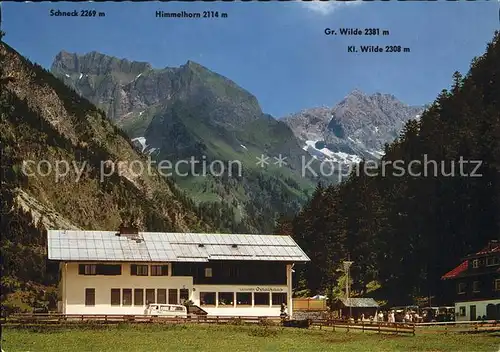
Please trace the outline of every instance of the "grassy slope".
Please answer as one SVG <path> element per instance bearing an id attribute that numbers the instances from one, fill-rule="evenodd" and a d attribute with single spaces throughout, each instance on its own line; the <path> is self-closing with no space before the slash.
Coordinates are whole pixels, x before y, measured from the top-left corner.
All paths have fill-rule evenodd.
<path id="1" fill-rule="evenodd" d="M 276 147 L 284 144 L 289 136 L 280 130 L 281 124 L 273 120 L 260 119 L 246 125 L 241 132 L 237 131 L 231 134 L 217 136 L 217 131 L 211 126 L 187 111 L 182 111 L 182 122 L 189 134 L 190 139 L 202 143 L 206 146 L 206 154 L 208 158 L 226 161 L 240 161 L 242 166 L 242 175 L 262 173 L 277 177 L 280 181 L 284 190 L 299 198 L 304 199 L 303 189 L 312 189 L 315 184 L 309 179 L 303 178 L 298 173 L 291 170 L 286 167 L 280 168 L 274 165 L 274 156 L 278 156 L 281 151 Z M 214 194 L 209 196 L 200 191 L 199 184 L 207 181 L 194 177 L 189 178 L 179 178 L 178 182 L 192 195 L 199 201 L 208 199 L 215 200 Z M 270 156 L 269 163 L 264 169 L 256 164 L 257 160 L 263 153 Z M 283 182 L 283 178 L 290 178 L 299 185 L 300 189 L 295 188 Z M 248 195 L 235 193 L 235 197 L 242 201 L 247 201 Z M 235 140 L 240 141 L 247 149 L 240 146 Z M 265 150 L 261 147 L 265 145 L 269 145 Z M 286 156 L 286 150 L 283 150 L 283 155 Z"/>
<path id="2" fill-rule="evenodd" d="M 174 326 L 101 327 L 96 330 L 61 330 L 50 332 L 37 332 L 22 330 L 4 329 L 2 339 L 2 348 L 9 352 L 22 351 L 52 352 L 61 351 L 131 351 L 236 351 L 334 351 L 338 352 L 415 351 L 468 351 L 496 351 L 499 347 L 498 337 L 491 335 L 423 335 L 411 336 L 379 335 L 371 333 L 352 333 L 310 330 L 237 326 Z"/>

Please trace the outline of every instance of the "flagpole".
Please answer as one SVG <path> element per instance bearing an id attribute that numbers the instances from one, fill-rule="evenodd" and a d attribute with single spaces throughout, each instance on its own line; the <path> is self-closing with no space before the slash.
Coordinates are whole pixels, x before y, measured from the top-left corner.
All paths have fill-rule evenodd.
<path id="1" fill-rule="evenodd" d="M 349 281 L 349 276 L 350 266 L 354 263 L 351 261 L 344 261 L 343 264 L 344 264 L 344 268 L 346 275 L 346 303 L 348 304 L 349 308 L 349 318 L 353 317 L 352 316 L 352 308 L 350 300 L 349 291 L 350 291 L 349 286 L 350 286 Z"/>

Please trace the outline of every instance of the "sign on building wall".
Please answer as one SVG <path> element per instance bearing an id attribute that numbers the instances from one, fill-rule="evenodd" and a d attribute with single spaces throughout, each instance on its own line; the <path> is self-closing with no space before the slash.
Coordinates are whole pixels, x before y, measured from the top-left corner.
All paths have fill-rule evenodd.
<path id="1" fill-rule="evenodd" d="M 256 287 L 254 288 L 240 288 L 239 291 L 243 291 L 248 292 L 248 291 L 255 292 L 284 292 L 287 290 L 284 288 L 260 287 Z"/>

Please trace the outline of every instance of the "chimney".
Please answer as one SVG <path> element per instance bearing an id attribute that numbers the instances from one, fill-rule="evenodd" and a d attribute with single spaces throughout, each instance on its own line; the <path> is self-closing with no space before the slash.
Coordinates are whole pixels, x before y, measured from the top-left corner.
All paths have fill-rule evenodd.
<path id="1" fill-rule="evenodd" d="M 134 226 L 127 226 L 123 223 L 122 223 L 119 228 L 118 233 L 116 233 L 116 236 L 127 237 L 127 238 L 135 240 L 140 239 L 138 228 Z"/>
<path id="2" fill-rule="evenodd" d="M 120 226 L 119 231 L 120 235 L 137 235 L 138 233 L 139 232 L 137 227 L 127 226 Z"/>
<path id="3" fill-rule="evenodd" d="M 492 250 L 495 248 L 499 246 L 499 241 L 497 240 L 490 240 L 489 246 L 488 246 L 489 248 L 487 249 Z"/>

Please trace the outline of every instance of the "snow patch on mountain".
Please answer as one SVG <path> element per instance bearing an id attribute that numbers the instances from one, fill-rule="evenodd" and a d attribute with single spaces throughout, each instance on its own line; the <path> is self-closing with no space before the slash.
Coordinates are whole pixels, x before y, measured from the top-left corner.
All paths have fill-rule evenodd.
<path id="1" fill-rule="evenodd" d="M 145 137 L 136 137 L 131 140 L 132 142 L 137 144 L 140 145 L 141 149 L 141 152 L 147 155 L 153 155 L 154 152 L 157 156 L 161 149 L 153 147 L 151 149 L 149 145 L 147 145 L 147 141 Z"/>
<path id="2" fill-rule="evenodd" d="M 368 150 L 367 152 L 374 156 L 374 157 L 378 159 L 382 158 L 385 154 L 383 151 L 372 150 Z"/>
<path id="3" fill-rule="evenodd" d="M 313 158 L 320 160 L 327 160 L 338 163 L 348 164 L 359 163 L 362 159 L 358 155 L 345 153 L 346 152 L 334 152 L 327 148 L 326 147 L 319 149 L 316 147 L 317 143 L 322 141 L 306 140 L 306 144 L 302 149 L 309 153 Z"/>

